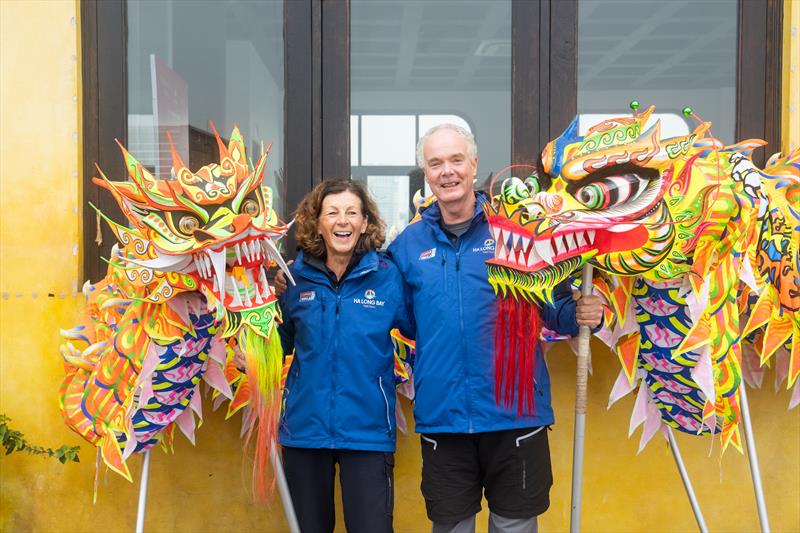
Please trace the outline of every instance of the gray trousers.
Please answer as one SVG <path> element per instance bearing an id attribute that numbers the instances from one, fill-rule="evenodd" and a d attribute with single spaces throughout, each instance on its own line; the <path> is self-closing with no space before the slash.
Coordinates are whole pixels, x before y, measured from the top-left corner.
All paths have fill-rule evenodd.
<path id="1" fill-rule="evenodd" d="M 525 519 L 511 519 L 503 517 L 494 513 L 490 512 L 488 526 L 489 533 L 537 533 L 538 529 L 538 522 L 536 517 Z M 475 514 L 459 522 L 448 524 L 433 523 L 432 529 L 432 533 L 475 533 L 476 521 Z"/>

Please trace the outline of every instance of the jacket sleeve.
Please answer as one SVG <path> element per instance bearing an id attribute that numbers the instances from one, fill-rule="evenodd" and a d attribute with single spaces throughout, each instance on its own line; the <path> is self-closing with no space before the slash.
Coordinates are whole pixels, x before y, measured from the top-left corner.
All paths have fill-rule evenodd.
<path id="1" fill-rule="evenodd" d="M 291 291 L 288 288 L 279 298 L 278 302 L 281 309 L 283 322 L 278 326 L 278 330 L 284 354 L 287 355 L 294 352 L 294 339 L 295 331 L 294 324 L 291 319 L 289 300 L 289 295 Z"/>
<path id="2" fill-rule="evenodd" d="M 406 338 L 413 339 L 415 338 L 416 327 L 412 304 L 412 299 L 410 289 L 401 276 L 399 276 L 399 281 L 402 293 L 402 300 L 398 314 L 397 322 L 395 325 Z"/>
<path id="3" fill-rule="evenodd" d="M 553 305 L 542 305 L 542 318 L 545 326 L 550 329 L 562 335 L 574 336 L 578 335 L 579 329 L 576 319 L 576 304 L 572 297 L 571 282 L 569 278 L 555 287 L 553 294 Z"/>

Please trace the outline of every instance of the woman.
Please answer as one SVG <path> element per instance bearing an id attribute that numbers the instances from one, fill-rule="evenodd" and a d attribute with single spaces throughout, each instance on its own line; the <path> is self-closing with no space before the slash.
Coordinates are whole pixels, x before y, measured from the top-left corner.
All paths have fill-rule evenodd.
<path id="1" fill-rule="evenodd" d="M 393 369 L 393 351 L 389 331 L 396 326 L 410 333 L 399 271 L 383 254 L 376 251 L 384 242 L 384 225 L 372 200 L 361 183 L 347 180 L 326 180 L 312 190 L 299 205 L 296 215 L 296 238 L 302 251 L 290 269 L 295 282 L 279 297 L 284 319 L 280 331 L 285 353 L 296 353 L 286 381 L 282 415 L 279 427 L 279 441 L 283 448 L 283 465 L 300 525 L 303 532 L 325 532 L 334 530 L 334 465 L 339 464 L 345 522 L 348 532 L 392 532 L 395 399 Z"/>

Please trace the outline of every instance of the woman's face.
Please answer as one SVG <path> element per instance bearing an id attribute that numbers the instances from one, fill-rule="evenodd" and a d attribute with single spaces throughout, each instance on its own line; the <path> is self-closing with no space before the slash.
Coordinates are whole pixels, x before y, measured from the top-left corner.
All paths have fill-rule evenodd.
<path id="1" fill-rule="evenodd" d="M 363 207 L 360 198 L 352 192 L 345 191 L 328 195 L 323 199 L 318 221 L 317 229 L 324 241 L 326 248 L 327 256 L 338 255 L 348 256 L 352 254 L 361 235 L 366 232 L 368 222 L 363 213 Z"/>

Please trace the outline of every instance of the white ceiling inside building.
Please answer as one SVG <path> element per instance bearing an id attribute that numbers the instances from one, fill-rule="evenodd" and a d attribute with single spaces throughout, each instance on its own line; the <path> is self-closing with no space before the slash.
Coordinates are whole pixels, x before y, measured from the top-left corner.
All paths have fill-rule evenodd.
<path id="1" fill-rule="evenodd" d="M 439 89 L 508 90 L 510 83 L 511 2 L 507 0 L 472 1 L 386 0 L 351 0 L 351 77 L 353 90 Z M 600 89 L 633 88 L 694 89 L 731 86 L 734 80 L 736 45 L 736 0 L 581 0 L 579 7 L 579 87 Z"/>

